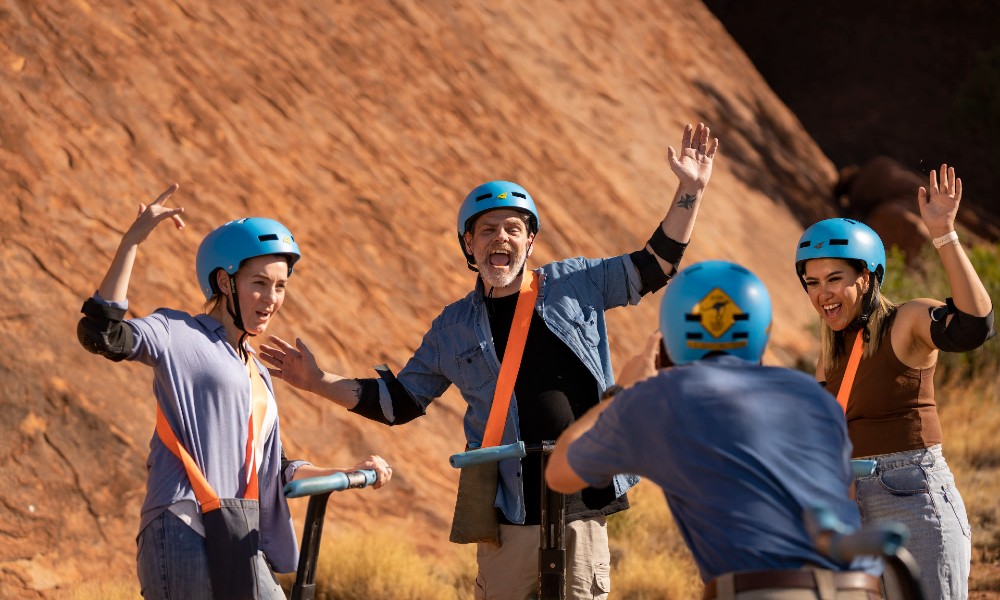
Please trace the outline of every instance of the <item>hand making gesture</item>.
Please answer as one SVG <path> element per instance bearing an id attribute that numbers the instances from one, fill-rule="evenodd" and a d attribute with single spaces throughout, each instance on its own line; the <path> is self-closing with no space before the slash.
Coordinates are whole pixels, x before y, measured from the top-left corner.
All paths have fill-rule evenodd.
<path id="1" fill-rule="evenodd" d="M 954 230 L 954 224 L 962 194 L 962 181 L 956 177 L 954 168 L 942 164 L 940 168 L 940 184 L 938 180 L 938 173 L 932 169 L 929 175 L 929 184 L 927 188 L 920 187 L 918 191 L 918 204 L 921 216 L 933 239 L 937 238 Z"/>
<path id="2" fill-rule="evenodd" d="M 140 202 L 138 212 L 135 220 L 123 237 L 129 243 L 138 244 L 143 242 L 157 225 L 167 219 L 172 220 L 177 229 L 183 229 L 184 225 L 181 215 L 184 211 L 184 207 L 166 208 L 165 203 L 179 187 L 177 183 L 173 183 L 158 197 L 148 205 Z"/>
<path id="3" fill-rule="evenodd" d="M 704 188 L 707 184 L 711 176 L 713 160 L 719 145 L 718 138 L 710 138 L 710 128 L 700 122 L 694 129 L 689 123 L 685 127 L 679 154 L 672 146 L 668 146 L 668 159 L 671 169 L 678 178 L 682 186 L 689 186 Z"/>

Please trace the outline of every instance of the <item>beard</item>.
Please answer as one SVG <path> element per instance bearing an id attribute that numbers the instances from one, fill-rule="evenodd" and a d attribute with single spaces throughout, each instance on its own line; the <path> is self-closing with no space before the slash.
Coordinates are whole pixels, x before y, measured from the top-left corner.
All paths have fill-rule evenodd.
<path id="1" fill-rule="evenodd" d="M 476 263 L 484 283 L 493 288 L 505 288 L 514 282 L 525 266 L 527 249 L 523 248 L 519 249 L 509 244 L 500 244 L 489 248 L 481 255 L 476 257 Z M 489 263 L 490 255 L 499 251 L 507 252 L 510 258 L 509 264 L 505 267 L 496 267 Z"/>

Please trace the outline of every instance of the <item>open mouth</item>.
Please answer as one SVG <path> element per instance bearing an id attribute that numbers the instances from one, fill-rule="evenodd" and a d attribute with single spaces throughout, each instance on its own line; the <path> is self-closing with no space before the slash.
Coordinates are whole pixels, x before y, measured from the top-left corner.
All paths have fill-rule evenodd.
<path id="1" fill-rule="evenodd" d="M 502 251 L 494 252 L 489 255 L 488 259 L 491 266 L 499 268 L 504 268 L 509 266 L 511 262 L 511 257 L 509 253 Z"/>
<path id="2" fill-rule="evenodd" d="M 842 303 L 834 303 L 832 304 L 827 304 L 822 306 L 824 316 L 827 320 L 831 320 L 837 317 L 841 313 L 842 309 Z"/>

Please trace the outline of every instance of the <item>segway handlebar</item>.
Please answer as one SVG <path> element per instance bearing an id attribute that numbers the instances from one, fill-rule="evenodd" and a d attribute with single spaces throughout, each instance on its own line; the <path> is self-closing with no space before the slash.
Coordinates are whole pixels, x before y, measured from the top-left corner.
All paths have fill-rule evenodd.
<path id="1" fill-rule="evenodd" d="M 449 461 L 453 468 L 462 468 L 469 466 L 490 462 L 496 462 L 508 458 L 524 458 L 527 454 L 527 450 L 523 440 L 512 444 L 470 450 L 450 456 Z"/>
<path id="2" fill-rule="evenodd" d="M 290 482 L 284 486 L 283 491 L 286 497 L 295 498 L 370 486 L 376 482 L 377 476 L 374 470 L 358 470 L 358 471 L 334 473 L 326 476 L 306 478 Z"/>
<path id="3" fill-rule="evenodd" d="M 840 561 L 847 562 L 859 556 L 895 556 L 903 546 L 909 535 L 907 527 L 898 522 L 873 523 L 853 532 L 849 531 L 833 512 L 823 507 L 813 507 L 806 510 L 804 516 L 807 531 L 816 543 L 825 535 L 829 535 L 827 543 L 823 545 L 827 554 Z"/>

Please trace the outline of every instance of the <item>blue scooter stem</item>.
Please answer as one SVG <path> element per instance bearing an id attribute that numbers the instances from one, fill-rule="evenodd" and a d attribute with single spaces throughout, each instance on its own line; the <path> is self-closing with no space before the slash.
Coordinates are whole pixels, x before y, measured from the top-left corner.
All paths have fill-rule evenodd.
<path id="1" fill-rule="evenodd" d="M 490 462 L 494 462 L 508 458 L 523 458 L 528 454 L 523 440 L 515 443 L 507 445 L 476 449 L 452 455 L 448 460 L 453 468 L 460 468 Z"/>
<path id="2" fill-rule="evenodd" d="M 291 592 L 291 600 L 312 600 L 316 594 L 315 576 L 323 527 L 323 523 L 328 499 L 333 492 L 366 487 L 376 482 L 376 473 L 372 470 L 360 470 L 346 473 L 336 473 L 326 476 L 301 479 L 289 483 L 282 489 L 287 498 L 310 496 L 309 500 L 301 545 L 302 549 L 297 569 L 296 579 Z"/>
<path id="3" fill-rule="evenodd" d="M 290 482 L 282 489 L 287 498 L 296 498 L 349 489 L 366 487 L 375 483 L 377 477 L 374 470 L 361 470 L 347 473 L 342 472 L 320 477 L 306 478 Z"/>

